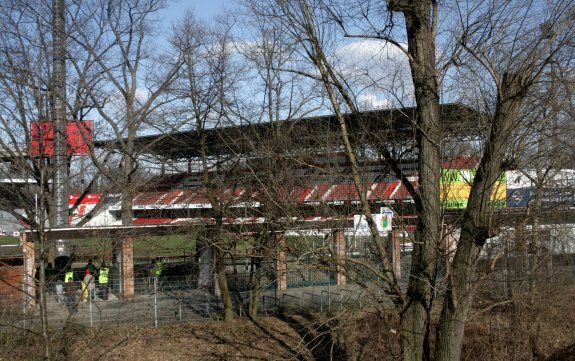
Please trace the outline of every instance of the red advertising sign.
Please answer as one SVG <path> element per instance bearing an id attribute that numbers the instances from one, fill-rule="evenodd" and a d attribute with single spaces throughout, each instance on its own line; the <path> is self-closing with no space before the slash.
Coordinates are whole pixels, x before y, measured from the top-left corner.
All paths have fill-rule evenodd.
<path id="1" fill-rule="evenodd" d="M 93 141 L 92 133 L 93 125 L 93 121 L 74 121 L 67 123 L 67 147 L 69 155 L 73 155 L 90 154 L 90 145 Z"/>
<path id="2" fill-rule="evenodd" d="M 39 122 L 31 122 L 30 130 L 31 134 L 31 142 L 29 151 L 30 155 L 35 156 L 45 155 L 50 156 L 54 155 L 53 140 L 53 126 L 52 122 L 45 121 L 43 122 Z"/>
<path id="3" fill-rule="evenodd" d="M 69 224 L 75 224 L 91 211 L 92 211 L 101 198 L 102 194 L 86 194 L 80 201 L 81 195 L 79 194 L 70 194 L 68 198 L 69 207 L 72 207 L 78 203 L 77 207 L 75 209 L 72 214 L 69 218 Z"/>
<path id="4" fill-rule="evenodd" d="M 75 155 L 86 154 L 90 152 L 89 144 L 93 141 L 92 133 L 93 121 L 71 121 L 67 123 L 67 155 Z M 54 155 L 54 129 L 52 121 L 36 121 L 31 123 L 30 132 L 31 130 L 31 142 L 29 151 L 31 156 L 38 156 L 42 155 L 50 157 Z"/>

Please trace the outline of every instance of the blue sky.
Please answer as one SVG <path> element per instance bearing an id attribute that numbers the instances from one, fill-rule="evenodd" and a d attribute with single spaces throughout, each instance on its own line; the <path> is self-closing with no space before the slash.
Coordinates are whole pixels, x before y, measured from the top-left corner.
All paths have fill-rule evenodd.
<path id="1" fill-rule="evenodd" d="M 209 21 L 212 17 L 221 12 L 225 4 L 229 4 L 231 1 L 221 0 L 173 0 L 169 5 L 168 9 L 165 10 L 165 15 L 168 21 L 176 20 L 182 17 L 188 9 L 193 9 L 197 17 L 205 21 Z"/>

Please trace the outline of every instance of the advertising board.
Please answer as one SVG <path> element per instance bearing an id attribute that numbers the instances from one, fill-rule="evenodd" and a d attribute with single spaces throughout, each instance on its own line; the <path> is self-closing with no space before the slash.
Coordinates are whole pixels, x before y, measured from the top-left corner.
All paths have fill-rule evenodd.
<path id="1" fill-rule="evenodd" d="M 392 221 L 394 213 L 391 209 L 386 207 L 382 207 L 379 214 L 374 214 L 372 215 L 378 231 L 379 235 L 386 236 L 392 229 Z M 365 215 L 354 215 L 354 230 L 356 235 L 367 236 L 371 235 L 371 233 Z"/>
<path id="2" fill-rule="evenodd" d="M 71 121 L 67 123 L 66 135 L 67 145 L 67 155 L 75 155 L 88 154 L 90 151 L 90 144 L 93 140 L 92 133 L 93 125 L 93 121 L 87 120 L 83 121 Z M 35 121 L 31 122 L 30 129 L 31 140 L 29 150 L 30 156 L 45 156 L 50 157 L 54 156 L 54 131 L 53 122 L 49 121 Z"/>
<path id="3" fill-rule="evenodd" d="M 466 208 L 476 171 L 468 169 L 448 169 L 442 171 L 440 181 L 440 195 L 442 202 L 442 206 L 446 209 L 462 209 Z M 490 198 L 492 207 L 501 208 L 506 208 L 507 184 L 506 174 L 502 173 L 495 182 L 492 189 Z"/>

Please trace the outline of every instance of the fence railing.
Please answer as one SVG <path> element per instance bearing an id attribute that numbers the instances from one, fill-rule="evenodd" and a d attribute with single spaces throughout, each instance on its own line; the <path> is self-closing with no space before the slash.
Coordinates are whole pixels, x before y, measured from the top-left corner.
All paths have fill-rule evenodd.
<path id="1" fill-rule="evenodd" d="M 134 297 L 129 300 L 121 300 L 115 285 L 120 283 L 118 279 L 110 279 L 107 290 L 102 286 L 96 285 L 92 296 L 81 287 L 79 282 L 73 282 L 73 288 L 67 284 L 62 292 L 61 283 L 51 282 L 47 284 L 47 308 L 49 328 L 60 328 L 71 322 L 89 327 L 99 327 L 106 324 L 137 324 L 153 326 L 177 322 L 199 321 L 210 319 L 221 319 L 223 315 L 223 307 L 221 299 L 208 290 L 195 287 L 197 283 L 193 278 L 184 276 L 177 278 L 136 278 L 135 282 L 137 291 Z M 333 310 L 332 306 L 337 305 L 339 311 L 347 305 L 358 302 L 359 293 L 352 289 L 337 289 L 330 286 L 288 290 L 281 293 L 269 288 L 261 289 L 258 298 L 260 314 L 275 315 L 282 313 L 302 312 L 304 309 L 323 312 Z M 0 328 L 6 326 L 29 329 L 40 326 L 40 318 L 37 306 L 27 308 L 25 313 L 20 306 L 12 311 L 10 325 L 0 322 Z M 231 291 L 236 317 L 242 317 L 247 314 L 250 304 L 249 291 Z"/>
<path id="2" fill-rule="evenodd" d="M 120 296 L 120 279 L 111 276 L 107 287 L 96 283 L 93 298 L 86 297 L 78 280 L 71 292 L 65 285 L 54 282 L 47 283 L 47 300 L 48 316 L 51 327 L 60 327 L 68 322 L 73 322 L 94 327 L 105 324 L 124 323 L 144 324 L 156 326 L 167 323 L 221 318 L 223 314 L 222 300 L 210 290 L 198 287 L 197 277 L 193 275 L 172 275 L 157 277 L 141 276 L 134 279 L 134 297 L 129 300 L 122 300 Z M 251 278 L 249 273 L 228 274 L 228 281 L 236 316 L 245 316 L 250 308 L 251 297 L 255 294 L 260 305 L 259 309 L 262 314 L 277 314 L 283 312 L 301 312 L 307 310 L 318 312 L 338 312 L 351 305 L 356 308 L 361 308 L 376 300 L 387 297 L 379 279 L 371 277 L 366 270 L 359 268 L 353 270 L 350 264 L 347 273 L 348 286 L 340 287 L 331 282 L 333 274 L 320 270 L 302 270 L 307 280 L 329 280 L 323 284 L 311 283 L 303 284 L 304 288 L 290 287 L 285 291 L 276 291 L 276 284 L 267 277 L 261 279 L 256 293 L 250 291 L 255 281 Z M 523 259 L 510 258 L 506 262 L 491 270 L 491 275 L 484 282 L 483 291 L 493 293 L 495 297 L 504 297 L 509 289 L 515 289 L 524 285 L 530 287 L 526 274 L 520 273 L 517 263 Z M 40 323 L 38 307 L 23 307 L 19 304 L 11 307 L 0 307 L 0 328 L 13 326 L 24 330 Z M 556 256 L 541 264 L 539 271 L 547 283 L 563 277 L 575 278 L 575 257 Z M 409 258 L 405 257 L 402 261 L 402 282 L 407 283 Z M 441 297 L 443 290 L 442 281 L 438 278 L 436 296 Z M 287 277 L 302 277 L 302 272 L 291 272 Z"/>

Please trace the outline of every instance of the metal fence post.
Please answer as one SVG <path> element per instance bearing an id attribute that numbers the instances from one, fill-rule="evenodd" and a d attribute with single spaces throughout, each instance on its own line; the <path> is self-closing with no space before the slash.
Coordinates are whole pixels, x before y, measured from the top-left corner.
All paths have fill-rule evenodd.
<path id="1" fill-rule="evenodd" d="M 158 325 L 158 318 L 157 299 L 157 289 L 158 277 L 154 277 L 154 324 L 157 329 Z"/>

